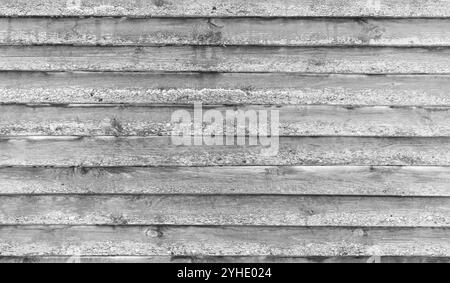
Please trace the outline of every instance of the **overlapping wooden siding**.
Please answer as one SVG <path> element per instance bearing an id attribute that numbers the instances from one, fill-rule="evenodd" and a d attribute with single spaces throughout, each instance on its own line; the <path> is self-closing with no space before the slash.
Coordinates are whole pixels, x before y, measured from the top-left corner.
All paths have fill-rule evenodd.
<path id="1" fill-rule="evenodd" d="M 273 166 L 244 167 L 233 166 L 229 167 L 55 167 L 0 167 L 0 184 L 3 195 L 63 195 L 68 194 L 89 195 L 114 194 L 125 195 L 133 194 L 146 195 L 179 195 L 183 194 L 220 195 L 303 195 L 400 196 L 449 197 L 448 182 L 450 171 L 449 167 L 389 166 Z"/>
<path id="2" fill-rule="evenodd" d="M 309 105 L 314 104 L 329 105 L 440 106 L 450 106 L 450 98 L 447 92 L 450 87 L 450 75 L 368 75 L 316 74 L 258 73 L 180 73 L 94 72 L 0 72 L 0 102 L 6 104 L 48 103 L 52 104 L 95 103 L 126 104 L 191 104 L 195 102 L 216 105 L 256 104 L 271 105 Z"/>
<path id="3" fill-rule="evenodd" d="M 161 45 L 242 45 L 277 46 L 380 46 L 441 46 L 450 46 L 449 19 L 365 19 L 333 18 L 329 19 L 303 18 L 294 18 L 290 19 L 282 18 L 244 18 L 240 19 L 232 18 L 148 18 L 144 19 L 118 18 L 1 18 L 0 23 L 0 45 L 7 45 L 39 44 L 78 45 L 150 46 Z"/>
<path id="4" fill-rule="evenodd" d="M 352 227 L 378 226 L 387 227 L 395 226 L 410 227 L 447 227 L 450 222 L 450 198 L 405 197 L 399 198 L 395 197 L 323 196 L 294 196 L 216 195 L 203 196 L 197 195 L 149 196 L 138 195 L 126 196 L 97 195 L 79 196 L 40 196 L 3 196 L 0 200 L 0 221 L 5 224 L 14 225 L 18 224 L 31 225 L 43 224 L 64 225 L 204 225 L 249 225 L 292 226 L 329 226 Z"/>
<path id="5" fill-rule="evenodd" d="M 6 136 L 67 136 L 71 135 L 82 136 L 169 136 L 176 131 L 180 123 L 171 117 L 175 111 L 185 111 L 194 117 L 194 106 L 174 106 L 166 105 L 148 106 L 108 105 L 89 104 L 91 105 L 70 105 L 64 106 L 42 105 L 6 105 L 0 106 L 0 133 Z M 432 137 L 450 136 L 450 107 L 404 107 L 400 108 L 385 106 L 350 107 L 346 106 L 270 106 L 242 105 L 238 110 L 253 112 L 257 115 L 261 111 L 279 111 L 279 126 L 278 133 L 282 136 L 353 136 Z M 245 133 L 258 133 L 258 123 L 247 123 L 243 125 L 235 125 L 231 133 L 227 129 L 224 123 L 218 124 L 214 121 L 204 121 L 203 126 L 218 135 Z M 237 106 L 222 107 L 212 106 L 203 106 L 204 111 L 212 110 L 222 114 L 227 121 L 229 125 L 236 124 L 233 114 Z M 199 136 L 203 134 L 198 128 L 194 133 Z"/>
<path id="6" fill-rule="evenodd" d="M 450 74 L 450 48 L 394 48 L 390 47 L 376 48 L 364 48 L 348 47 L 344 48 L 330 47 L 279 47 L 243 46 L 221 47 L 188 46 L 178 47 L 169 46 L 163 47 L 104 47 L 52 46 L 0 46 L 0 63 L 6 71 L 89 71 L 102 72 L 124 71 L 133 72 L 139 71 L 196 72 L 214 72 L 303 73 L 332 73 L 353 74 L 357 73 L 372 74 Z"/>
<path id="7" fill-rule="evenodd" d="M 399 0 L 324 0 L 319 3 L 314 0 L 250 0 L 246 1 L 236 0 L 199 0 L 194 2 L 189 0 L 153 0 L 149 1 L 135 0 L 85 0 L 81 1 L 53 0 L 40 0 L 36 1 L 18 0 L 2 0 L 3 7 L 0 15 L 11 16 L 101 16 L 157 17 L 214 17 L 218 16 L 235 17 L 448 17 L 450 10 L 449 0 L 425 0 L 421 1 Z"/>
<path id="8" fill-rule="evenodd" d="M 160 0 L 148 1 L 118 0 L 48 1 L 0 0 L 0 262 L 317 262 L 450 262 L 450 1 L 351 0 L 228 0 Z M 248 144 L 254 129 L 250 123 L 244 129 L 246 145 L 237 145 L 238 136 L 231 140 L 233 145 L 174 145 L 170 135 L 175 126 L 171 118 L 173 111 L 185 110 L 192 114 L 195 102 L 202 102 L 205 110 L 218 110 L 221 114 L 231 110 L 278 110 L 280 114 L 279 146 L 268 152 L 266 146 Z"/>
<path id="9" fill-rule="evenodd" d="M 78 254 L 90 256 L 100 256 L 114 254 L 119 256 L 136 255 L 143 256 L 162 255 L 166 256 L 181 255 L 192 255 L 192 251 L 205 256 L 254 256 L 256 249 L 261 256 L 298 256 L 302 257 L 315 256 L 333 257 L 338 256 L 372 256 L 373 254 L 407 256 L 421 255 L 431 257 L 435 256 L 440 257 L 448 255 L 449 247 L 446 241 L 448 234 L 447 228 L 402 228 L 328 227 L 244 226 L 138 226 L 127 225 L 117 226 L 43 226 L 39 225 L 29 226 L 13 226 L 5 225 L 0 228 L 2 255 L 7 256 L 31 256 L 52 254 L 62 256 Z"/>
<path id="10" fill-rule="evenodd" d="M 244 146 L 238 145 L 237 139 L 228 142 L 235 145 L 225 145 L 228 140 L 224 138 L 223 145 L 205 146 L 195 146 L 193 137 L 190 145 L 176 145 L 170 137 L 113 137 L 47 137 L 36 137 L 24 137 L 0 138 L 0 144 L 4 150 L 0 158 L 0 166 L 36 166 L 91 167 L 102 166 L 109 167 L 132 166 L 138 167 L 179 166 L 313 166 L 340 165 L 373 166 L 409 166 L 413 165 L 422 166 L 450 166 L 450 137 L 417 138 L 377 137 L 280 137 L 278 148 L 274 142 L 271 148 L 260 143 L 252 146 L 247 139 Z"/>

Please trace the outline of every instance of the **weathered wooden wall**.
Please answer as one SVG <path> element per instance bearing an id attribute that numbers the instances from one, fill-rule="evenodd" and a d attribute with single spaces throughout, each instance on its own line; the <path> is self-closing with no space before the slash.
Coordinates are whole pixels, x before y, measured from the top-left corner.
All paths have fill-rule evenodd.
<path id="1" fill-rule="evenodd" d="M 450 262 L 450 0 L 147 0 L 0 0 L 0 262 L 64 262 L 76 255 L 87 262 L 368 262 L 379 256 L 383 262 Z M 179 109 L 193 111 L 193 102 L 202 102 L 206 108 L 224 112 L 231 109 L 280 110 L 280 149 L 276 156 L 261 156 L 261 146 L 174 146 L 170 139 L 172 113 Z"/>

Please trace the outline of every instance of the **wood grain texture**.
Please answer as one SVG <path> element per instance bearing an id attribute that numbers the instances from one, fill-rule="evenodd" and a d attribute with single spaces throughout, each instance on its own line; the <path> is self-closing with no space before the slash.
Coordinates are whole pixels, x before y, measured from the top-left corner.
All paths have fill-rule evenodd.
<path id="1" fill-rule="evenodd" d="M 337 257 L 290 257 L 268 256 L 32 256 L 28 257 L 0 257 L 0 263 L 450 263 L 450 258 L 446 257 L 383 257 L 351 257 L 347 256 Z"/>
<path id="2" fill-rule="evenodd" d="M 257 145 L 249 145 L 249 141 L 245 141 L 245 145 L 239 145 L 234 141 L 235 146 L 225 145 L 211 146 L 175 145 L 170 137 L 134 137 L 130 138 L 104 137 L 87 138 L 77 137 L 48 137 L 12 138 L 2 137 L 0 141 L 0 166 L 82 166 L 89 167 L 104 166 L 108 167 L 115 166 L 216 166 L 237 165 L 248 166 L 297 165 L 366 165 L 370 166 L 387 165 L 450 166 L 450 138 L 389 138 L 335 137 L 282 137 L 279 141 L 279 150 L 277 151 L 277 139 L 266 141 L 271 146 Z"/>
<path id="3" fill-rule="evenodd" d="M 197 0 L 26 0 L 0 0 L 0 185 L 0 262 L 279 262 L 450 262 L 450 95 L 450 0 Z M 215 141 L 225 145 L 208 145 L 202 132 L 193 132 L 181 146 L 171 137 L 173 112 L 183 109 L 193 116 L 193 102 L 205 103 L 203 111 L 215 110 L 222 114 L 231 110 L 277 110 L 280 114 L 280 137 L 253 139 L 255 125 L 247 125 L 228 140 L 220 136 Z M 201 124 L 206 129 L 212 121 Z"/>
<path id="4" fill-rule="evenodd" d="M 450 167 L 380 167 L 348 166 L 336 167 L 318 166 L 316 167 L 178 167 L 156 168 L 138 168 L 134 167 L 116 168 L 36 168 L 23 167 L 0 168 L 0 194 L 20 194 L 24 195 L 41 194 L 151 194 L 157 195 L 166 194 L 241 195 L 349 195 L 372 196 L 450 196 Z"/>
<path id="5" fill-rule="evenodd" d="M 250 18 L 238 19 L 234 18 L 198 19 L 151 18 L 147 19 L 110 18 L 0 18 L 0 44 L 5 45 L 60 45 L 106 45 L 125 46 L 184 45 L 258 45 L 281 46 L 399 46 L 450 46 L 450 19 L 404 19 L 400 20 L 384 19 L 261 19 Z"/>
<path id="6" fill-rule="evenodd" d="M 450 13 L 450 4 L 448 0 L 424 0 L 420 1 L 400 0 L 325 0 L 321 1 L 311 0 L 249 0 L 245 1 L 235 0 L 224 1 L 220 0 L 201 0 L 193 2 L 189 0 L 154 0 L 150 1 L 132 0 L 88 0 L 78 1 L 56 0 L 37 0 L 33 1 L 19 0 L 1 0 L 2 11 L 0 15 L 15 16 L 111 16 L 132 16 L 136 17 L 165 16 L 175 17 L 179 16 L 188 17 L 204 16 L 209 17 L 220 16 L 235 17 L 250 16 L 279 17 L 318 16 L 332 16 L 337 17 L 348 16 L 352 17 L 371 16 L 396 17 L 448 17 Z"/>
<path id="7" fill-rule="evenodd" d="M 305 75 L 295 74 L 205 73 L 100 73 L 78 72 L 69 73 L 23 72 L 0 72 L 0 103 L 54 103 L 58 104 L 81 103 L 124 103 L 147 104 L 191 104 L 195 102 L 218 105 L 225 104 L 267 104 L 276 105 L 299 104 L 367 105 L 420 106 L 450 106 L 450 97 L 447 92 L 450 87 L 450 76 L 418 75 L 414 76 L 404 75 L 391 76 L 379 75 L 372 76 L 356 75 Z"/>
<path id="8" fill-rule="evenodd" d="M 0 65 L 2 70 L 29 71 L 166 71 L 237 72 L 272 72 L 341 73 L 392 74 L 446 74 L 450 72 L 450 48 L 353 48 L 261 47 L 161 47 L 89 47 L 67 46 L 0 46 Z"/>
<path id="9" fill-rule="evenodd" d="M 201 135 L 213 132 L 217 135 L 255 135 L 259 132 L 258 128 L 264 123 L 269 127 L 276 126 L 281 136 L 401 136 L 419 136 L 423 137 L 442 136 L 450 136 L 450 108 L 444 107 L 415 108 L 369 107 L 315 106 L 253 106 L 225 107 L 203 106 L 202 110 L 205 115 L 209 111 L 215 111 L 221 114 L 224 120 L 220 125 L 214 120 L 209 120 L 204 115 L 203 128 L 194 131 L 194 106 L 182 106 L 174 107 L 170 105 L 152 106 L 78 105 L 70 105 L 61 107 L 36 105 L 29 106 L 15 105 L 2 105 L 0 109 L 0 134 L 8 136 L 71 136 L 170 136 L 181 123 L 173 118 L 176 111 L 183 111 L 190 114 L 192 122 L 187 122 L 186 126 L 190 127 L 193 135 Z M 236 123 L 235 116 L 239 111 L 252 114 L 259 120 L 241 125 Z M 279 125 L 274 125 L 274 119 L 271 113 L 276 112 L 279 117 Z M 228 125 L 232 126 L 233 130 L 227 130 Z"/>
<path id="10" fill-rule="evenodd" d="M 118 256 L 151 256 L 155 255 L 174 256 L 292 256 L 296 257 L 319 256 L 425 256 L 448 257 L 450 253 L 450 245 L 448 239 L 450 232 L 449 228 L 380 228 L 310 227 L 212 227 L 130 226 L 123 227 L 93 226 L 0 226 L 0 251 L 3 256 L 70 256 L 74 255 L 97 256 L 113 255 Z"/>
<path id="11" fill-rule="evenodd" d="M 154 196 L 150 195 L 116 196 L 95 195 L 81 196 L 41 196 L 0 196 L 0 225 L 252 225 L 275 226 L 301 226 L 378 227 L 450 227 L 450 198 L 339 196 L 260 196 L 194 195 L 166 195 Z"/>

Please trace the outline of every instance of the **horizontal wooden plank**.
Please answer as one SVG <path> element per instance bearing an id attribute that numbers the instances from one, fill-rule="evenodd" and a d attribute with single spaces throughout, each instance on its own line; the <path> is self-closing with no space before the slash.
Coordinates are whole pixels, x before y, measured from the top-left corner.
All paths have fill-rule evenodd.
<path id="1" fill-rule="evenodd" d="M 165 71 L 238 72 L 278 72 L 337 73 L 394 74 L 408 74 L 412 73 L 429 74 L 445 74 L 450 73 L 450 48 L 330 48 L 296 47 L 197 47 L 193 46 L 177 47 L 96 47 L 62 46 L 0 46 L 0 62 L 1 70 L 33 71 Z"/>
<path id="2" fill-rule="evenodd" d="M 195 110 L 194 106 L 122 106 L 108 105 L 102 106 L 96 105 L 38 106 L 4 105 L 0 107 L 0 134 L 8 136 L 110 136 L 170 136 L 180 125 L 175 113 L 183 111 L 191 116 L 191 122 L 186 121 L 186 126 L 190 126 L 193 135 L 209 134 L 213 132 L 217 135 L 245 135 L 258 133 L 260 126 L 266 124 L 264 128 L 277 127 L 280 136 L 419 136 L 423 137 L 442 136 L 450 136 L 450 108 L 446 107 L 410 108 L 394 108 L 385 106 L 371 107 L 313 106 L 285 106 L 281 107 L 253 106 L 229 107 L 202 106 L 200 111 L 205 115 L 202 129 L 196 129 L 194 118 L 200 107 Z M 248 120 L 246 124 L 236 123 L 235 116 L 239 111 L 255 115 L 255 121 Z M 222 122 L 206 118 L 208 111 L 215 111 L 221 115 Z M 275 120 L 271 113 L 278 113 L 279 121 Z"/>
<path id="3" fill-rule="evenodd" d="M 313 0 L 230 0 L 226 1 L 216 0 L 198 0 L 194 2 L 187 0 L 154 0 L 150 1 L 132 0 L 85 0 L 81 1 L 53 0 L 37 0 L 33 1 L 19 0 L 1 0 L 2 11 L 0 15 L 15 16 L 130 16 L 138 17 L 164 16 L 178 16 L 191 17 L 204 16 L 208 17 L 221 16 L 231 17 L 256 16 L 273 17 L 286 16 L 290 17 L 307 16 L 332 16 L 336 17 L 347 16 L 353 17 L 370 16 L 399 17 L 450 17 L 450 3 L 446 0 L 424 0 L 420 1 L 400 0 L 342 0 L 338 1 L 332 0 L 317 1 Z"/>
<path id="4" fill-rule="evenodd" d="M 450 167 L 384 167 L 318 166 L 316 167 L 197 167 L 137 168 L 133 167 L 117 168 L 50 168 L 8 167 L 0 168 L 0 194 L 159 194 L 225 194 L 232 195 L 237 194 L 256 195 L 261 194 L 284 195 L 350 195 L 395 196 L 450 196 Z"/>
<path id="5" fill-rule="evenodd" d="M 19 72 L 0 72 L 0 103 L 119 103 L 162 104 L 166 103 L 181 104 L 189 104 L 195 102 L 201 102 L 205 104 L 316 104 L 353 105 L 415 105 L 419 106 L 450 105 L 450 97 L 447 92 L 450 87 L 450 76 L 417 75 L 413 76 L 389 76 L 379 75 L 375 76 L 353 75 L 306 75 L 290 74 L 210 73 L 100 73 L 78 72 L 71 73 Z"/>
<path id="6" fill-rule="evenodd" d="M 340 257 L 289 257 L 267 256 L 188 256 L 32 256 L 30 257 L 0 257 L 0 263 L 234 263 L 325 263 L 450 263 L 450 258 L 446 257 L 381 257 L 376 256 L 372 257 L 350 257 L 346 256 Z"/>
<path id="7" fill-rule="evenodd" d="M 250 145 L 249 140 L 245 141 L 245 145 L 238 145 L 238 141 L 234 140 L 234 145 L 228 145 L 225 140 L 223 145 L 210 146 L 176 145 L 171 137 L 136 137 L 128 138 L 106 137 L 85 138 L 79 137 L 46 137 L 12 138 L 1 137 L 0 142 L 0 166 L 84 166 L 88 167 L 107 166 L 209 166 L 242 165 L 246 166 L 259 165 L 366 165 L 370 166 L 387 165 L 446 166 L 450 165 L 450 138 L 370 138 L 348 137 L 284 137 L 279 139 L 259 140 L 259 145 Z"/>
<path id="8" fill-rule="evenodd" d="M 174 256 L 320 256 L 430 256 L 448 257 L 450 253 L 450 228 L 370 228 L 314 227 L 205 227 L 129 226 L 125 227 L 91 226 L 0 226 L 0 253 L 4 256 L 37 256 L 41 255 L 68 256 L 78 255 L 97 256 L 113 255 L 120 256 L 151 256 L 155 255 Z"/>
<path id="9" fill-rule="evenodd" d="M 177 19 L 151 18 L 147 19 L 99 18 L 0 18 L 0 45 L 37 45 L 44 44 L 57 45 L 61 44 L 86 45 L 108 45 L 125 46 L 136 45 L 143 46 L 166 45 L 257 45 L 282 46 L 321 46 L 325 45 L 346 46 L 450 46 L 450 19 L 409 19 L 401 20 L 379 19 L 283 19 L 232 19 L 228 18 L 210 19 Z"/>
<path id="10" fill-rule="evenodd" d="M 339 196 L 259 196 L 195 195 L 165 195 L 155 196 L 151 195 L 113 196 L 98 195 L 76 196 L 40 196 L 0 196 L 0 225 L 252 225 L 275 226 L 305 226 L 394 227 L 450 227 L 450 198 Z"/>

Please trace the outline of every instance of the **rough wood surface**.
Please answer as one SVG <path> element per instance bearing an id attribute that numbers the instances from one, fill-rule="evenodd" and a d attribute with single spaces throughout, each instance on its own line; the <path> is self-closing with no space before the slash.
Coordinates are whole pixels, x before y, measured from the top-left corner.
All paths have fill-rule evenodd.
<path id="1" fill-rule="evenodd" d="M 196 146 L 190 145 L 179 146 L 174 144 L 171 137 L 129 137 L 125 138 L 109 137 L 43 137 L 15 138 L 1 137 L 0 142 L 0 166 L 84 166 L 88 167 L 103 166 L 215 166 L 238 165 L 248 166 L 295 165 L 366 165 L 370 166 L 385 165 L 450 166 L 450 138 L 441 137 L 429 138 L 318 137 L 282 137 L 279 141 L 279 152 L 276 147 L 277 139 L 271 140 L 273 146 L 249 145 L 248 141 L 243 145 Z"/>
<path id="2" fill-rule="evenodd" d="M 450 48 L 334 48 L 288 47 L 201 47 L 194 46 L 178 47 L 90 47 L 68 46 L 0 46 L 0 65 L 2 70 L 29 71 L 33 70 L 38 71 L 164 71 L 239 72 L 271 72 L 340 73 L 395 74 L 450 74 Z"/>
<path id="3" fill-rule="evenodd" d="M 318 166 L 316 167 L 188 167 L 142 168 L 131 167 L 113 168 L 33 168 L 26 167 L 0 168 L 0 194 L 20 194 L 25 195 L 40 194 L 189 194 L 218 195 L 222 194 L 233 195 L 263 195 L 267 194 L 276 195 L 349 195 L 372 196 L 450 196 L 450 167 L 380 167 L 348 166 L 336 167 Z"/>
<path id="4" fill-rule="evenodd" d="M 0 262 L 409 262 L 450 262 L 450 95 L 450 0 L 197 0 L 0 0 Z M 229 145 L 208 145 L 202 132 L 188 133 L 191 144 L 179 145 L 169 136 L 175 125 L 171 118 L 175 110 L 185 110 L 193 116 L 193 102 L 205 103 L 203 111 L 216 110 L 223 114 L 228 110 L 279 110 L 280 131 L 269 138 L 253 139 L 255 125 L 248 125 L 234 137 L 215 140 Z M 212 121 L 201 124 L 207 129 Z"/>
<path id="5" fill-rule="evenodd" d="M 428 106 L 441 105 L 450 106 L 450 97 L 447 92 L 450 87 L 450 76 L 412 75 L 387 76 L 383 75 L 370 76 L 358 75 L 308 75 L 292 74 L 208 73 L 100 73 L 78 72 L 71 73 L 19 72 L 0 72 L 0 103 L 54 103 L 58 104 L 81 103 L 93 103 L 188 104 L 199 102 L 206 104 L 268 104 L 272 105 L 301 104 L 364 105 L 404 105 Z"/>
<path id="6" fill-rule="evenodd" d="M 42 255 L 71 256 L 75 255 L 98 256 L 114 255 L 119 256 L 151 256 L 155 255 L 176 256 L 250 256 L 254 255 L 267 256 L 405 256 L 427 256 L 448 257 L 450 253 L 450 228 L 391 228 L 299 227 L 207 227 L 129 226 L 123 227 L 93 226 L 0 226 L 0 253 L 4 256 L 37 256 Z"/>
<path id="7" fill-rule="evenodd" d="M 279 135 L 284 136 L 417 136 L 425 137 L 440 136 L 450 136 L 450 108 L 446 107 L 412 108 L 394 108 L 385 106 L 371 107 L 313 106 L 286 106 L 280 107 L 254 106 L 224 107 L 202 106 L 203 113 L 210 111 L 216 111 L 222 115 L 227 122 L 220 125 L 215 121 L 204 120 L 202 130 L 195 130 L 194 135 L 201 135 L 208 131 L 212 131 L 217 135 L 234 134 L 247 134 L 257 133 L 261 123 L 266 123 L 271 128 L 274 122 L 272 117 L 262 119 L 259 112 L 270 113 L 278 110 L 279 120 Z M 68 136 L 72 135 L 81 136 L 169 136 L 179 127 L 179 123 L 173 121 L 173 116 L 176 111 L 185 111 L 191 115 L 192 119 L 191 128 L 196 128 L 193 124 L 194 106 L 182 106 L 174 107 L 170 105 L 152 106 L 79 105 L 57 106 L 49 106 L 35 105 L 31 106 L 11 105 L 2 105 L 0 109 L 0 134 L 7 136 Z M 258 117 L 258 123 L 236 124 L 235 119 L 230 113 L 236 113 L 241 110 L 247 113 L 255 113 Z M 233 132 L 227 131 L 226 125 L 234 125 Z"/>
<path id="8" fill-rule="evenodd" d="M 336 196 L 283 196 L 211 195 L 207 196 L 197 195 L 166 195 L 154 196 L 150 195 L 116 196 L 97 195 L 79 196 L 40 196 L 0 196 L 0 225 L 7 225 L 254 225 L 277 226 L 311 226 L 388 227 L 450 227 L 450 198 L 396 197 Z"/>
<path id="9" fill-rule="evenodd" d="M 0 257 L 0 263 L 237 263 L 328 263 L 450 263 L 450 257 L 422 257 L 418 256 L 414 257 L 380 257 L 376 256 L 370 257 L 351 257 L 347 256 L 337 257 L 291 257 L 269 256 L 32 256 L 28 257 Z"/>
<path id="10" fill-rule="evenodd" d="M 163 45 L 257 45 L 284 46 L 315 46 L 320 45 L 351 46 L 450 46 L 450 19 L 407 19 L 401 20 L 379 19 L 239 19 L 222 18 L 216 19 L 175 19 L 171 18 L 165 19 L 84 18 L 0 18 L 0 44 L 7 45 L 65 44 L 72 45 L 117 45 L 121 46 L 138 45 L 142 46 Z"/>
<path id="11" fill-rule="evenodd" d="M 187 0 L 154 0 L 150 1 L 134 0 L 69 0 L 36 0 L 32 1 L 22 0 L 0 0 L 2 8 L 0 15 L 15 16 L 130 16 L 138 17 L 165 16 L 175 17 L 179 16 L 188 17 L 197 17 L 201 16 L 210 17 L 220 16 L 233 17 L 252 16 L 275 17 L 284 17 L 315 16 L 324 17 L 329 16 L 338 17 L 347 16 L 351 17 L 372 16 L 395 17 L 450 17 L 450 4 L 448 0 L 424 0 L 420 1 L 400 0 L 324 0 L 320 1 L 314 0 L 249 0 L 245 1 L 237 0 L 199 0 L 195 1 Z"/>

